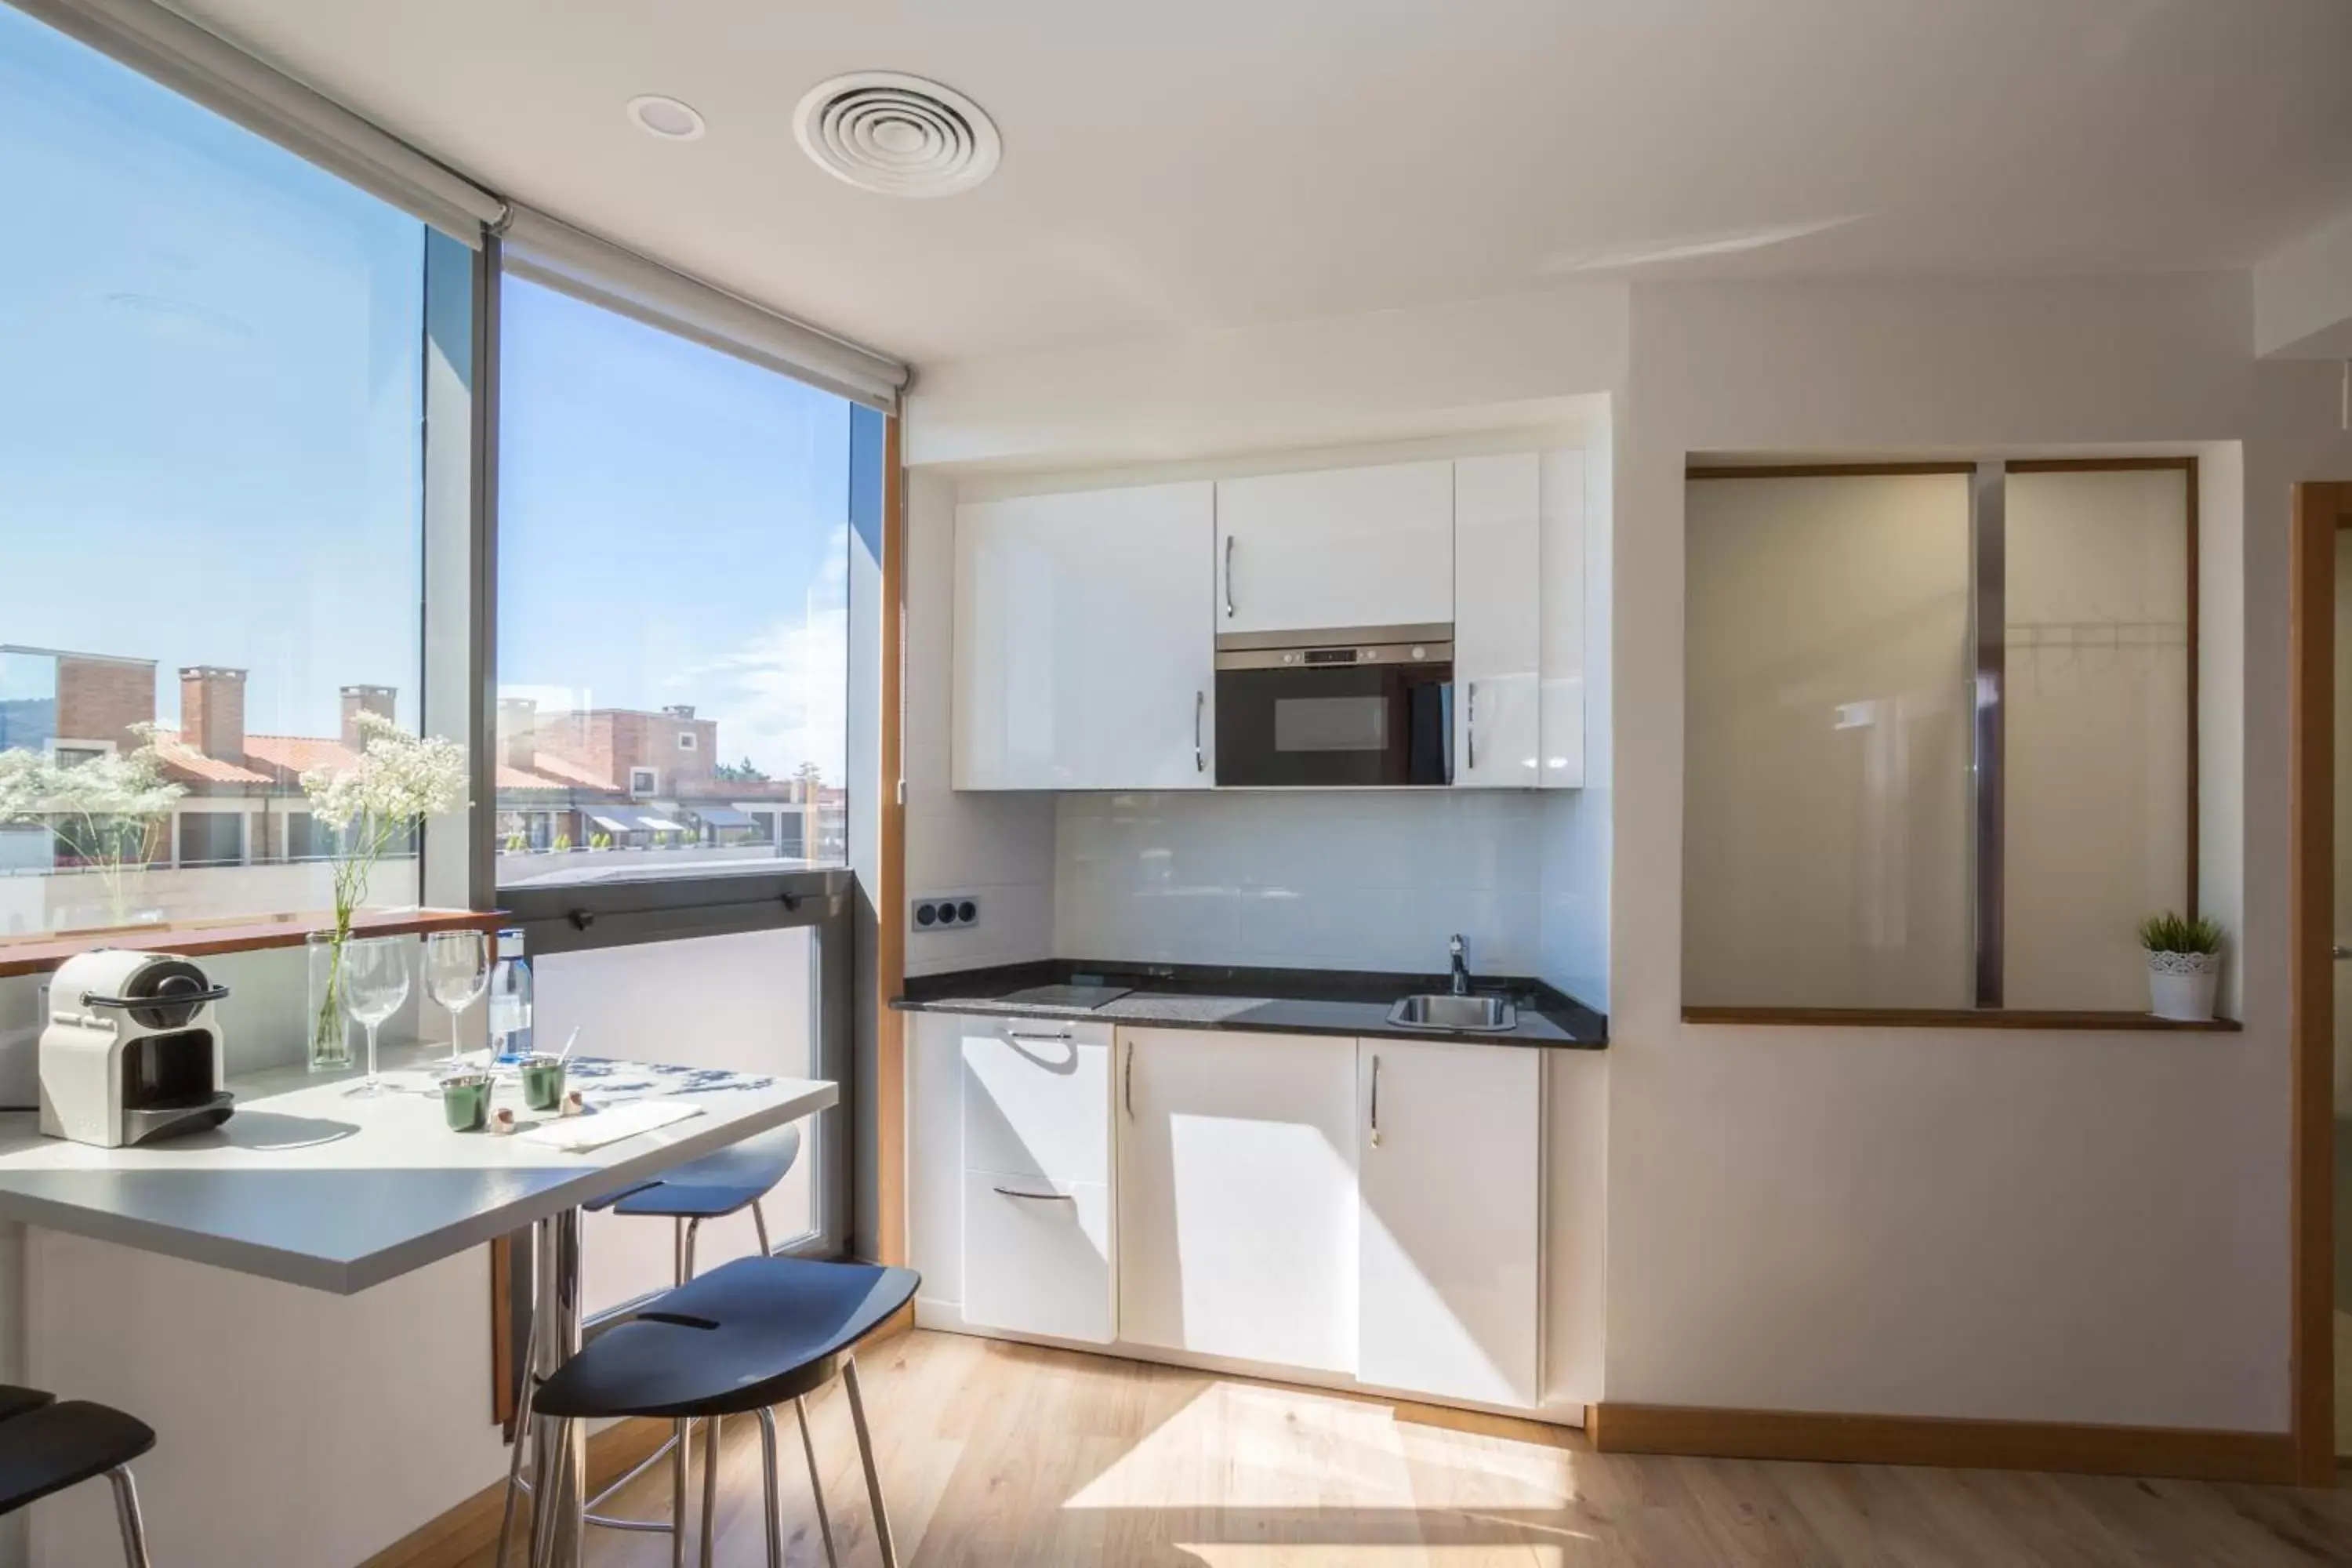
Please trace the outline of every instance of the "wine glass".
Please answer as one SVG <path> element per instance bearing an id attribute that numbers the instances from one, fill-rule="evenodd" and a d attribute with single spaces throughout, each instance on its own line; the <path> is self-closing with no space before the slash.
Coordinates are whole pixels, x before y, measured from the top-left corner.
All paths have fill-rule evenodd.
<path id="1" fill-rule="evenodd" d="M 343 988 L 346 1011 L 366 1030 L 367 1070 L 364 1081 L 345 1092 L 352 1097 L 371 1097 L 385 1092 L 377 1072 L 377 1037 L 380 1026 L 396 1012 L 407 998 L 410 984 L 405 938 L 382 937 L 352 941 L 345 953 Z"/>
<path id="2" fill-rule="evenodd" d="M 425 943 L 425 968 L 427 988 L 434 1000 L 450 1013 L 452 1035 L 449 1065 L 454 1070 L 460 1056 L 459 1021 L 463 1012 L 482 997 L 488 984 L 490 968 L 488 942 L 484 933 L 476 930 L 434 932 Z"/>

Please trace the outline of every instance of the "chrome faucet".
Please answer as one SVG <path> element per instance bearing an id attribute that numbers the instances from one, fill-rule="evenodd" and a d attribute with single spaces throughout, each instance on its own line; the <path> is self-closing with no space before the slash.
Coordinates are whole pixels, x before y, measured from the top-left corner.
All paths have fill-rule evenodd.
<path id="1" fill-rule="evenodd" d="M 1471 989 L 1471 978 L 1465 963 L 1465 944 L 1464 937 L 1457 933 L 1450 938 L 1449 946 L 1451 979 L 1450 984 L 1451 994 L 1458 996 L 1470 994 Z"/>

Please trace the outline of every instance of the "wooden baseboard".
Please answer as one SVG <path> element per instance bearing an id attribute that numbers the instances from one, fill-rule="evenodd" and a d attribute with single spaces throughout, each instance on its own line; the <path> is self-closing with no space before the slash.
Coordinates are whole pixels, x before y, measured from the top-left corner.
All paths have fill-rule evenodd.
<path id="1" fill-rule="evenodd" d="M 495 1542 L 504 1502 L 504 1480 L 480 1491 L 365 1561 L 359 1568 L 456 1568 Z M 649 1457 L 671 1433 L 667 1421 L 626 1420 L 592 1435 L 588 1447 L 588 1483 L 592 1494 Z"/>
<path id="2" fill-rule="evenodd" d="M 2284 1484 L 2294 1480 L 2294 1451 L 2291 1434 L 2213 1430 L 1659 1406 L 1603 1402 L 1588 1407 L 1587 1433 L 1599 1451 L 1785 1460 L 2014 1469 Z"/>

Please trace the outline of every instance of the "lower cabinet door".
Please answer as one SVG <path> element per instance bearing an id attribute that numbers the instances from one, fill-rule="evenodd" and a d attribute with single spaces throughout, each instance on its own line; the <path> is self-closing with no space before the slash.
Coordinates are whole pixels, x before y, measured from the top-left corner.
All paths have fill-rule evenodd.
<path id="1" fill-rule="evenodd" d="M 1115 1336 L 1109 1194 L 1105 1184 L 1060 1182 L 1036 1177 L 967 1171 L 964 1192 L 963 1317 L 971 1324 L 1083 1342 L 1109 1342 Z"/>
<path id="2" fill-rule="evenodd" d="M 1507 1406 L 1534 1406 L 1539 1398 L 1541 1051 L 1524 1047 L 1364 1038 L 1359 1045 L 1359 1091 L 1361 1098 L 1360 1381 L 1378 1386 Z"/>
<path id="3" fill-rule="evenodd" d="M 1129 1342 L 1346 1374 L 1354 1369 L 1356 1318 L 1355 1041 L 1346 1038 L 1120 1028 L 1114 1043 L 1113 1103 L 1118 1124 L 1121 1339 Z"/>

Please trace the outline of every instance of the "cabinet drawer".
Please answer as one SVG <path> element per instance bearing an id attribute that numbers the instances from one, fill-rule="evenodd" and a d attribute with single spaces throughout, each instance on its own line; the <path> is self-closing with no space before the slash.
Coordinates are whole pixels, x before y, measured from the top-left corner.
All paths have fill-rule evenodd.
<path id="1" fill-rule="evenodd" d="M 1108 1025 L 1007 1019 L 967 1029 L 962 1038 L 964 1170 L 1105 1184 L 1108 1182 L 1110 1028 Z"/>
<path id="2" fill-rule="evenodd" d="M 1092 1342 L 1108 1342 L 1115 1338 L 1108 1189 L 1103 1183 L 1070 1183 L 972 1171 L 964 1183 L 964 1319 L 971 1324 Z"/>

